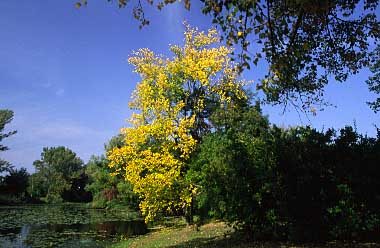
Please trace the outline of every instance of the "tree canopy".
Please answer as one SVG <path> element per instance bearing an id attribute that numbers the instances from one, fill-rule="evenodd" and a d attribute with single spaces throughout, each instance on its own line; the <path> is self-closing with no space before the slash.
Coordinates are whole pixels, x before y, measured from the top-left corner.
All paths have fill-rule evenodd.
<path id="1" fill-rule="evenodd" d="M 305 110 L 313 110 L 313 106 L 319 106 L 324 103 L 323 98 L 323 89 L 331 77 L 340 82 L 345 81 L 349 75 L 358 73 L 363 67 L 367 67 L 376 62 L 375 48 L 379 46 L 380 36 L 380 16 L 379 1 L 369 0 L 326 0 L 322 1 L 310 0 L 275 1 L 271 0 L 241 0 L 237 1 L 217 0 L 201 0 L 203 14 L 210 15 L 214 24 L 222 31 L 223 37 L 227 45 L 231 46 L 235 44 L 239 47 L 233 56 L 239 63 L 241 69 L 256 65 L 261 58 L 265 58 L 269 68 L 264 78 L 257 84 L 257 88 L 265 92 L 267 101 L 276 104 L 292 104 L 296 106 L 300 106 Z M 174 0 L 152 0 L 131 2 L 126 0 L 118 0 L 119 8 L 132 7 L 134 16 L 142 26 L 149 24 L 149 17 L 145 17 L 144 8 L 148 5 L 154 5 L 161 10 L 164 6 L 180 1 Z M 186 0 L 183 5 L 190 11 L 191 0 Z M 77 6 L 86 5 L 89 0 L 82 0 Z"/>
<path id="2" fill-rule="evenodd" d="M 26 169 L 26 168 L 21 167 L 23 168 L 17 169 L 11 168 L 9 171 L 8 175 L 5 176 L 1 186 L 0 189 L 0 194 L 7 194 L 12 195 L 18 197 L 25 197 L 27 189 L 29 174 Z"/>
<path id="3" fill-rule="evenodd" d="M 64 192 L 70 190 L 74 179 L 79 178 L 83 172 L 83 161 L 71 150 L 62 146 L 57 147 L 44 147 L 41 155 L 41 159 L 33 162 L 33 164 L 36 170 L 36 173 L 32 175 L 30 181 L 31 193 L 34 194 L 33 197 L 44 197 L 49 202 L 62 201 L 62 196 Z"/>

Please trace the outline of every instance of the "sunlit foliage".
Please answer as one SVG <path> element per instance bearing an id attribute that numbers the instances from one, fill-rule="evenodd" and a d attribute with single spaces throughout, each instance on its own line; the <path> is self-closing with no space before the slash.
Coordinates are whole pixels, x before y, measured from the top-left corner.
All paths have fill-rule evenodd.
<path id="1" fill-rule="evenodd" d="M 246 98 L 243 88 L 244 81 L 239 81 L 237 69 L 227 56 L 232 52 L 228 47 L 218 45 L 220 39 L 216 30 L 212 29 L 207 32 L 202 32 L 187 26 L 185 33 L 185 43 L 184 47 L 172 46 L 173 58 L 166 58 L 161 55 L 157 55 L 148 49 L 141 49 L 133 54 L 129 61 L 135 67 L 134 71 L 140 75 L 142 79 L 133 94 L 130 106 L 135 112 L 129 121 L 131 126 L 120 130 L 125 136 L 125 146 L 111 150 L 108 154 L 108 158 L 111 162 L 110 167 L 114 168 L 116 173 L 125 173 L 125 178 L 134 185 L 134 190 L 141 198 L 140 208 L 147 221 L 152 220 L 159 211 L 186 211 L 191 205 L 193 197 L 197 190 L 196 186 L 184 180 L 184 174 L 186 170 L 186 163 L 204 134 L 208 133 L 211 128 L 208 118 L 214 107 L 226 104 L 234 98 Z"/>

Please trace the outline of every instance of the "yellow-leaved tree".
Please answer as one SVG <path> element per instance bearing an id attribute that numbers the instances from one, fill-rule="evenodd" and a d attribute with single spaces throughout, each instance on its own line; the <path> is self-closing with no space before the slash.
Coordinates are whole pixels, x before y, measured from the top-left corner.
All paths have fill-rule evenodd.
<path id="1" fill-rule="evenodd" d="M 107 153 L 111 168 L 117 173 L 125 173 L 125 178 L 133 184 L 133 189 L 141 198 L 140 208 L 147 222 L 155 218 L 158 212 L 185 211 L 190 207 L 197 190 L 196 186 L 184 179 L 188 161 L 196 147 L 202 141 L 202 136 L 212 129 L 208 121 L 209 116 L 215 108 L 230 102 L 232 98 L 245 98 L 244 81 L 238 79 L 238 70 L 228 57 L 232 53 L 231 49 L 219 45 L 220 39 L 216 30 L 212 28 L 206 32 L 186 26 L 184 47 L 173 46 L 169 49 L 174 53 L 173 58 L 166 58 L 161 55 L 157 55 L 148 49 L 141 49 L 133 54 L 129 61 L 135 68 L 134 72 L 140 74 L 141 80 L 134 92 L 129 106 L 135 111 L 130 120 L 130 126 L 121 130 L 125 137 L 125 145 L 120 148 L 116 147 Z"/>

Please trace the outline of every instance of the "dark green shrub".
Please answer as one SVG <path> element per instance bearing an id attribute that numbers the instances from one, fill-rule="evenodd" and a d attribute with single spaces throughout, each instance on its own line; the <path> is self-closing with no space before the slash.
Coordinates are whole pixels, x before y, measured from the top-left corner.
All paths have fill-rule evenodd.
<path id="1" fill-rule="evenodd" d="M 236 227 L 244 229 L 248 235 L 258 238 L 283 238 L 287 235 L 285 226 L 287 222 L 283 215 L 281 206 L 283 202 L 279 179 L 276 173 L 276 163 L 272 145 L 272 137 L 270 136 L 268 120 L 262 116 L 258 106 L 254 107 L 244 106 L 240 108 L 234 108 L 237 106 L 229 106 L 233 109 L 220 110 L 213 117 L 214 124 L 216 131 L 205 138 L 199 148 L 198 154 L 191 163 L 187 176 L 200 187 L 200 193 L 196 199 L 198 215 L 224 219 Z"/>

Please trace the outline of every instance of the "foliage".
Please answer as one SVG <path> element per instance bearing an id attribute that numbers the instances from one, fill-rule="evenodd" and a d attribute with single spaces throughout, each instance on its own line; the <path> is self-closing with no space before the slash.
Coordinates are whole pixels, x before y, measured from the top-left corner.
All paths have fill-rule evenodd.
<path id="1" fill-rule="evenodd" d="M 69 149 L 62 146 L 57 147 L 44 147 L 41 155 L 41 160 L 37 160 L 33 163 L 36 173 L 31 176 L 29 192 L 32 197 L 43 197 L 48 202 L 59 202 L 63 200 L 62 198 L 65 192 L 71 190 L 71 187 L 74 181 L 82 176 L 83 170 L 83 162 L 74 152 Z"/>
<path id="2" fill-rule="evenodd" d="M 69 189 L 64 191 L 62 195 L 61 196 L 64 201 L 69 202 L 88 202 L 92 201 L 92 193 L 86 190 L 86 185 L 88 184 L 89 178 L 87 174 L 85 172 L 85 168 L 83 168 L 74 175 L 71 180 L 71 184 Z"/>
<path id="3" fill-rule="evenodd" d="M 351 127 L 342 128 L 338 136 L 332 128 L 323 133 L 309 127 L 302 127 L 285 130 L 274 127 L 272 132 L 276 141 L 276 149 L 278 168 L 278 172 L 282 179 L 282 186 L 285 198 L 286 211 L 292 224 L 290 232 L 292 239 L 321 240 L 330 238 L 339 239 L 367 239 L 372 240 L 378 236 L 380 224 L 379 219 L 380 193 L 378 179 L 380 171 L 378 165 L 380 154 L 380 136 L 373 138 L 360 135 Z"/>
<path id="4" fill-rule="evenodd" d="M 92 193 L 93 199 L 92 205 L 96 207 L 104 207 L 105 199 L 103 199 L 103 191 L 108 189 L 114 187 L 116 179 L 110 175 L 110 171 L 108 169 L 108 161 L 102 156 L 98 157 L 92 156 L 86 165 L 86 173 L 89 177 L 89 181 L 87 185 L 86 184 L 86 189 Z"/>
<path id="5" fill-rule="evenodd" d="M 12 121 L 13 117 L 13 111 L 9 110 L 0 110 L 0 132 L 3 132 L 5 125 L 9 124 Z M 6 138 L 16 133 L 16 131 L 9 131 L 11 132 L 4 133 L 0 133 L 0 142 L 5 138 Z M 3 151 L 8 150 L 8 147 L 3 145 L 0 145 L 0 151 Z"/>
<path id="6" fill-rule="evenodd" d="M 193 196 L 197 188 L 184 180 L 184 173 L 186 169 L 186 163 L 197 144 L 210 129 L 208 118 L 214 105 L 227 103 L 233 98 L 244 98 L 246 93 L 241 89 L 243 82 L 238 81 L 236 69 L 228 57 L 231 50 L 223 46 L 217 47 L 219 39 L 216 30 L 210 30 L 206 33 L 187 27 L 184 47 L 172 46 L 171 51 L 175 54 L 172 59 L 157 55 L 148 49 L 140 49 L 128 61 L 135 66 L 135 72 L 139 73 L 142 79 L 133 95 L 130 107 L 136 110 L 130 121 L 132 127 L 122 129 L 125 139 L 125 146 L 114 149 L 108 153 L 110 167 L 114 168 L 116 173 L 125 173 L 126 179 L 132 183 L 134 192 L 138 193 L 141 198 L 140 208 L 147 221 L 152 220 L 159 211 L 175 211 L 188 209 L 191 205 Z"/>
<path id="7" fill-rule="evenodd" d="M 18 131 L 11 131 L 3 133 L 5 126 L 11 122 L 13 118 L 13 111 L 9 110 L 0 110 L 0 142 L 4 141 L 2 140 L 10 136 L 15 134 Z M 5 171 L 9 171 L 12 167 L 9 162 L 5 161 L 0 158 L 0 173 L 4 172 Z M 0 151 L 4 151 L 8 150 L 8 147 L 1 144 L 0 145 Z"/>
<path id="8" fill-rule="evenodd" d="M 26 187 L 26 182 L 28 175 L 25 169 L 16 170 L 9 162 L 4 160 L 0 158 L 0 195 L 1 197 L 0 202 L 9 203 L 19 201 L 25 191 Z M 0 152 L 8 150 L 9 148 L 1 143 L 3 139 L 7 138 L 12 135 L 16 134 L 17 131 L 12 131 L 4 132 L 5 126 L 10 123 L 13 119 L 14 112 L 10 110 L 0 110 Z M 17 180 L 21 180 L 18 183 Z"/>
<path id="9" fill-rule="evenodd" d="M 90 179 L 85 189 L 91 192 L 93 196 L 93 200 L 91 204 L 94 207 L 111 208 L 115 208 L 118 206 L 127 206 L 131 209 L 138 209 L 139 200 L 137 195 L 133 192 L 131 183 L 125 180 L 124 176 L 120 175 L 111 175 L 113 171 L 109 167 L 109 161 L 102 155 L 100 156 L 92 156 L 86 166 L 86 173 Z M 123 146 L 125 137 L 121 134 L 114 136 L 103 146 L 106 153 L 114 148 L 120 148 Z"/>
<path id="10" fill-rule="evenodd" d="M 314 129 L 300 127 L 288 129 L 284 129 L 273 127 L 272 134 L 276 143 L 275 150 L 278 166 L 278 173 L 282 180 L 282 185 L 286 208 L 284 210 L 291 220 L 292 225 L 292 230 L 288 230 L 294 239 L 323 239 L 319 235 L 323 232 L 327 231 L 327 227 L 323 223 L 324 210 L 327 206 L 325 200 L 327 196 L 323 195 L 332 191 L 331 187 L 335 187 L 329 181 L 331 163 L 327 160 L 331 155 L 329 152 L 329 145 L 332 141 L 333 132 L 329 131 L 325 134 L 321 133 Z"/>
<path id="11" fill-rule="evenodd" d="M 271 138 L 269 134 L 269 122 L 261 113 L 259 105 L 252 106 L 245 102 L 243 106 L 230 106 L 217 112 L 212 120 L 217 131 L 207 136 L 199 148 L 199 152 L 191 164 L 191 168 L 188 173 L 188 177 L 198 185 L 200 189 L 197 199 L 199 214 L 225 220 L 239 228 L 244 228 L 249 234 L 253 231 L 257 234 L 280 238 L 286 222 L 281 213 L 279 204 L 283 201 L 276 172 L 276 163 Z"/>
<path id="12" fill-rule="evenodd" d="M 377 215 L 368 213 L 364 205 L 365 204 L 358 205 L 358 203 L 353 197 L 351 190 L 347 184 L 338 184 L 337 187 L 337 192 L 339 196 L 335 205 L 327 209 L 327 216 L 328 220 L 334 224 L 330 230 L 330 234 L 333 238 L 350 239 L 356 238 L 357 235 L 361 232 L 371 232 L 380 222 Z"/>
<path id="13" fill-rule="evenodd" d="M 235 45 L 239 47 L 234 57 L 239 61 L 241 69 L 246 68 L 250 69 L 251 64 L 257 65 L 259 61 L 263 56 L 270 67 L 258 87 L 266 93 L 266 99 L 270 102 L 275 103 L 296 104 L 301 106 L 306 110 L 314 110 L 313 105 L 322 103 L 323 90 L 328 81 L 328 77 L 334 77 L 337 82 L 345 81 L 350 74 L 356 74 L 359 70 L 368 66 L 376 57 L 373 48 L 380 40 L 379 1 L 368 0 L 358 1 L 339 0 L 329 1 L 301 0 L 282 0 L 278 1 L 268 0 L 253 1 L 249 0 L 236 1 L 218 0 L 201 0 L 203 14 L 211 16 L 213 22 L 222 31 L 227 45 Z M 140 27 L 150 23 L 145 16 L 142 2 L 148 5 L 156 5 L 159 10 L 166 5 L 181 1 L 173 0 L 154 0 L 132 2 L 125 0 L 117 0 L 120 8 L 133 6 L 133 16 L 141 23 Z M 183 5 L 190 11 L 190 0 L 186 0 Z M 87 0 L 83 0 L 76 5 L 87 4 Z"/>
<path id="14" fill-rule="evenodd" d="M 29 196 L 34 199 L 40 199 L 48 194 L 47 193 L 48 188 L 46 184 L 46 180 L 45 176 L 41 173 L 34 173 L 32 174 L 31 174 L 28 180 L 28 184 L 27 191 Z"/>
<path id="15" fill-rule="evenodd" d="M 24 197 L 26 193 L 29 174 L 26 170 L 25 168 L 15 169 L 11 168 L 13 169 L 10 169 L 8 175 L 5 176 L 3 182 L 1 186 L 1 193 L 12 195 L 16 197 Z"/>
<path id="16" fill-rule="evenodd" d="M 191 163 L 190 169 L 187 173 L 187 179 L 193 182 L 198 188 L 198 194 L 196 198 L 196 213 L 202 217 L 211 217 L 220 218 L 247 231 L 250 237 L 269 239 L 283 239 L 317 241 L 329 239 L 344 239 L 377 240 L 380 232 L 380 186 L 378 180 L 380 171 L 378 165 L 380 157 L 380 135 L 376 138 L 370 138 L 359 134 L 351 127 L 342 128 L 339 133 L 332 129 L 323 132 L 307 127 L 298 127 L 287 129 L 270 126 L 267 120 L 261 116 L 259 109 L 245 105 L 234 106 L 216 112 L 212 118 L 215 132 L 205 137 Z"/>
<path id="17" fill-rule="evenodd" d="M 380 41 L 380 22 L 378 12 L 379 1 L 366 0 L 362 1 L 316 1 L 310 0 L 294 1 L 274 1 L 270 0 L 258 1 L 222 1 L 213 0 L 204 2 L 203 13 L 212 14 L 213 20 L 224 32 L 227 43 L 241 44 L 242 51 L 240 55 L 243 65 L 249 68 L 249 62 L 251 58 L 255 64 L 263 55 L 269 64 L 269 70 L 259 87 L 263 89 L 269 101 L 277 103 L 291 102 L 299 99 L 304 107 L 308 107 L 314 100 L 320 100 L 323 87 L 328 83 L 328 76 L 334 76 L 336 81 L 345 81 L 348 75 L 357 73 L 359 69 L 367 66 L 372 57 L 372 42 Z M 257 47 L 256 42 L 262 50 L 255 54 L 249 53 L 251 44 Z"/>
<path id="18" fill-rule="evenodd" d="M 111 208 L 118 204 L 118 205 L 122 205 L 127 206 L 132 209 L 138 208 L 138 197 L 133 193 L 131 184 L 125 180 L 123 176 L 117 175 L 113 176 L 111 175 L 112 171 L 109 167 L 109 161 L 103 156 L 92 156 L 89 161 L 86 165 L 86 173 L 89 178 L 88 184 L 86 186 L 86 190 L 90 191 L 93 196 L 93 200 L 91 204 L 94 207 Z"/>
<path id="19" fill-rule="evenodd" d="M 370 69 L 373 74 L 366 82 L 368 84 L 370 91 L 371 91 L 378 95 L 380 94 L 380 46 L 378 46 L 374 54 L 375 54 L 374 59 L 373 57 L 372 63 Z M 372 102 L 367 102 L 374 111 L 375 113 L 379 111 L 380 109 L 380 97 L 378 97 Z"/>
<path id="20" fill-rule="evenodd" d="M 380 204 L 380 185 L 377 179 L 380 175 L 378 164 L 380 157 L 380 132 L 378 132 L 377 138 L 371 138 L 359 134 L 350 126 L 340 130 L 340 135 L 336 137 L 333 157 L 333 162 L 336 166 L 334 172 L 334 181 L 336 188 L 334 198 L 330 206 L 334 210 L 330 217 L 329 222 L 337 226 L 330 229 L 330 233 L 335 237 L 351 239 L 372 239 L 379 236 L 380 226 L 380 214 L 379 210 Z"/>
<path id="21" fill-rule="evenodd" d="M 104 151 L 107 152 L 117 147 L 120 148 L 124 145 L 124 141 L 125 137 L 123 134 L 119 134 L 114 136 L 107 142 L 109 143 L 104 144 Z"/>

